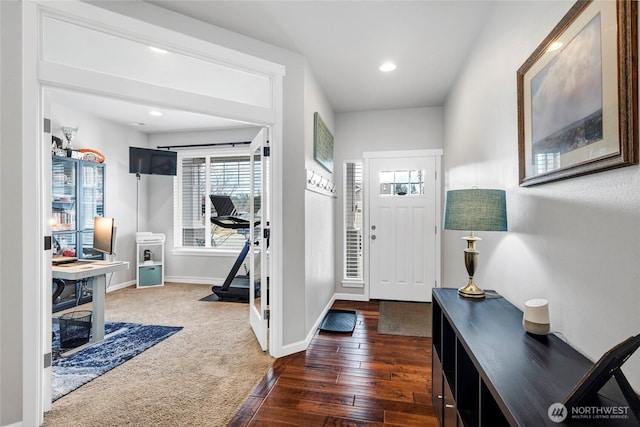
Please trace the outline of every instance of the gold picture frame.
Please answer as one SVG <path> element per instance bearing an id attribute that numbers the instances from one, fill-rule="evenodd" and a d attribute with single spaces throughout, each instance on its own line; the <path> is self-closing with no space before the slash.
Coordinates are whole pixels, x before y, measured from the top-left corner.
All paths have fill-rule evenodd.
<path id="1" fill-rule="evenodd" d="M 638 163 L 637 34 L 637 2 L 628 0 L 610 1 L 588 1 L 577 2 L 517 71 L 519 182 L 521 186 L 529 186 L 588 174 Z"/>

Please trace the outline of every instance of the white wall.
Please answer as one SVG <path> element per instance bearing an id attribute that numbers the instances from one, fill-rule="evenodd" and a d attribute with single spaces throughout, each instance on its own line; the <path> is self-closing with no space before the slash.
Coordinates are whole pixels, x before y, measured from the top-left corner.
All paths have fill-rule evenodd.
<path id="1" fill-rule="evenodd" d="M 147 135 L 133 128 L 117 124 L 98 117 L 86 111 L 79 111 L 57 103 L 53 94 L 51 102 L 52 135 L 65 140 L 60 127 L 65 126 L 79 127 L 77 134 L 72 143 L 74 148 L 90 148 L 98 150 L 105 155 L 105 216 L 114 217 L 117 226 L 116 243 L 116 259 L 130 262 L 130 268 L 125 271 L 114 272 L 108 284 L 114 286 L 136 280 L 136 258 L 135 254 L 136 248 L 135 236 L 136 228 L 136 214 L 141 228 L 145 228 L 149 212 L 147 200 L 144 196 L 147 192 L 147 184 L 143 178 L 140 182 L 140 195 L 139 212 L 136 213 L 137 182 L 135 174 L 129 174 L 129 146 L 147 147 Z"/>
<path id="2" fill-rule="evenodd" d="M 497 2 L 474 51 L 449 97 L 445 107 L 445 152 L 446 190 L 473 187 L 507 189 L 509 233 L 481 233 L 483 241 L 478 244 L 481 255 L 476 282 L 485 289 L 495 289 L 511 302 L 522 309 L 526 300 L 539 297 L 549 299 L 552 330 L 562 332 L 572 346 L 594 361 L 615 344 L 640 332 L 640 246 L 640 168 L 635 166 L 533 187 L 519 188 L 518 181 L 516 71 L 570 8 L 573 2 Z M 465 233 L 444 231 L 443 284 L 457 288 L 467 282 L 462 256 L 463 245 L 459 238 Z M 625 363 L 623 370 L 636 390 L 640 390 L 640 353 Z"/>
<path id="3" fill-rule="evenodd" d="M 20 85 L 21 78 L 20 55 L 20 46 L 12 41 L 20 38 L 20 4 L 16 2 L 0 2 L 0 115 L 1 121 L 0 134 L 0 341 L 2 348 L 0 356 L 0 425 L 8 425 L 22 420 L 22 373 L 23 369 L 22 312 L 23 290 L 20 285 L 22 281 L 23 249 L 22 233 L 23 219 L 23 200 L 21 184 L 23 151 L 18 141 L 22 139 L 21 122 L 21 111 L 22 107 Z"/>
<path id="4" fill-rule="evenodd" d="M 340 113 L 336 115 L 336 161 L 341 161 L 362 158 L 362 153 L 368 151 L 410 150 L 419 149 L 438 149 L 443 147 L 443 109 L 439 107 L 426 107 L 422 108 L 414 108 L 347 113 Z"/>
<path id="5" fill-rule="evenodd" d="M 310 191 L 304 190 L 305 194 L 304 227 L 305 251 L 305 270 L 306 334 L 313 333 L 313 328 L 322 315 L 324 310 L 332 300 L 335 280 L 334 275 L 334 212 L 335 198 Z M 335 122 L 333 110 L 318 84 L 314 75 L 307 69 L 305 73 L 305 108 L 304 121 L 305 125 L 304 140 L 305 154 L 304 163 L 308 169 L 332 181 L 336 170 L 334 164 L 334 173 L 330 172 L 314 160 L 314 113 L 318 112 L 326 126 L 335 137 Z M 302 182 L 306 187 L 306 173 L 303 169 Z"/>
<path id="6" fill-rule="evenodd" d="M 335 212 L 336 223 L 335 232 L 335 249 L 336 263 L 335 267 L 336 287 L 336 293 L 364 295 L 364 288 L 343 287 L 341 283 L 344 265 L 343 260 L 344 231 L 342 222 L 343 216 L 343 165 L 345 161 L 363 159 L 363 152 L 377 151 L 428 149 L 439 149 L 443 147 L 443 109 L 439 107 L 416 108 L 350 113 L 341 113 L 336 115 L 335 153 L 334 162 L 335 171 L 334 176 L 337 186 L 338 197 Z"/>
<path id="7" fill-rule="evenodd" d="M 281 301 L 283 310 L 281 314 L 284 322 L 282 341 L 283 345 L 294 345 L 304 341 L 307 333 L 305 318 L 305 282 L 305 235 L 299 231 L 305 229 L 305 220 L 304 167 L 304 113 L 304 93 L 305 89 L 304 72 L 307 64 L 303 61 L 287 64 L 287 75 L 285 79 L 284 96 L 285 124 L 282 157 L 282 166 L 283 184 L 282 188 L 273 188 L 273 191 L 281 194 L 283 218 L 282 228 L 283 251 L 282 255 L 283 263 Z"/>

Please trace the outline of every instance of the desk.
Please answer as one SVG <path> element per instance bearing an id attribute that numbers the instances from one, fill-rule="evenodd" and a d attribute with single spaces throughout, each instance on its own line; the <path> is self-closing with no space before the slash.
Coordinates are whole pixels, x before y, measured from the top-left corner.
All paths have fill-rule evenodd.
<path id="1" fill-rule="evenodd" d="M 92 343 L 100 341 L 104 339 L 105 308 L 106 280 L 105 274 L 117 271 L 126 270 L 129 268 L 129 263 L 121 261 L 96 261 L 92 262 L 88 261 L 84 262 L 81 261 L 70 264 L 64 264 L 52 266 L 52 277 L 55 278 L 71 280 L 79 280 L 87 278 L 93 278 L 92 319 Z"/>

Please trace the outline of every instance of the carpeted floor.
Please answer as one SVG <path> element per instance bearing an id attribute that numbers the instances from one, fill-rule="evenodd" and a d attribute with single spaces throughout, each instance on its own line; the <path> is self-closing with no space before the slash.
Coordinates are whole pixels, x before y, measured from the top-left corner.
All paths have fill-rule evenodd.
<path id="1" fill-rule="evenodd" d="M 164 286 L 142 289 L 131 287 L 106 294 L 106 321 L 182 326 L 183 330 L 54 402 L 50 411 L 45 414 L 43 426 L 85 427 L 96 426 L 226 426 L 243 401 L 275 361 L 267 354 L 262 352 L 249 326 L 247 304 L 197 301 L 211 293 L 210 286 L 168 283 Z M 90 309 L 90 304 L 80 308 Z"/>
<path id="2" fill-rule="evenodd" d="M 389 301 L 380 301 L 379 308 L 379 314 L 378 331 L 380 334 L 425 337 L 432 337 L 432 303 L 426 303 L 407 302 Z"/>

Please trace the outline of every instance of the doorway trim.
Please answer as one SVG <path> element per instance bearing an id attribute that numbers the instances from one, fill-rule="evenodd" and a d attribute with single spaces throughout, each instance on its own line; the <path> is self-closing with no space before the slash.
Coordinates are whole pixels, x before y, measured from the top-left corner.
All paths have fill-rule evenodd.
<path id="1" fill-rule="evenodd" d="M 283 88 L 284 66 L 264 60 L 199 39 L 82 2 L 58 2 L 36 1 L 22 3 L 22 66 L 23 70 L 22 91 L 22 180 L 24 195 L 22 207 L 24 216 L 22 231 L 24 238 L 22 256 L 23 297 L 22 302 L 23 345 L 22 420 L 23 425 L 41 425 L 46 407 L 44 371 L 46 363 L 44 354 L 46 334 L 46 285 L 50 272 L 50 251 L 43 250 L 43 242 L 52 230 L 48 220 L 50 207 L 46 197 L 46 187 L 51 184 L 45 167 L 50 145 L 44 142 L 44 87 L 57 86 L 81 91 L 102 92 L 95 82 L 100 73 L 74 73 L 80 84 L 61 77 L 59 66 L 43 67 L 40 56 L 41 18 L 43 14 L 59 14 L 78 18 L 83 23 L 104 26 L 113 34 L 127 38 L 137 33 L 141 39 L 151 41 L 170 41 L 175 51 L 190 54 L 189 43 L 194 43 L 230 64 L 239 63 L 239 67 L 269 76 L 271 80 L 272 100 L 270 108 L 262 108 L 204 96 L 197 97 L 208 101 L 204 111 L 184 106 L 193 103 L 194 97 L 187 104 L 174 101 L 163 103 L 175 107 L 222 117 L 238 119 L 269 127 L 271 140 L 273 169 L 272 183 L 274 189 L 282 189 L 282 154 Z M 282 210 L 274 209 L 272 213 L 272 227 L 274 232 L 271 249 L 271 286 L 274 297 L 280 293 L 282 273 Z M 282 322 L 280 316 L 273 316 L 270 343 L 281 343 Z M 116 93 L 110 97 L 143 100 L 147 85 L 141 82 L 143 90 L 132 97 Z M 281 205 L 279 191 L 272 191 L 274 208 Z M 273 298 L 271 308 L 275 315 L 281 309 L 277 303 L 279 299 Z M 272 348 L 270 354 L 282 352 L 280 348 Z M 222 108 L 230 108 L 230 113 L 223 113 Z"/>
<path id="2" fill-rule="evenodd" d="M 436 282 L 434 287 L 441 287 L 441 280 L 442 222 L 442 161 L 443 149 L 425 149 L 423 150 L 401 150 L 385 151 L 363 152 L 364 167 L 363 172 L 365 194 L 368 194 L 370 186 L 369 178 L 370 164 L 371 159 L 397 158 L 408 157 L 436 157 L 436 189 L 435 204 L 436 216 L 435 220 L 436 224 L 436 239 L 437 245 L 435 265 L 436 270 L 435 274 Z M 364 216 L 363 221 L 365 233 L 363 233 L 365 257 L 364 258 L 364 281 L 365 285 L 364 294 L 367 300 L 370 300 L 370 267 L 369 263 L 370 245 L 370 202 L 369 197 L 365 197 L 364 204 Z"/>

